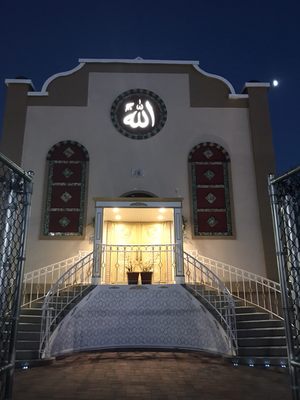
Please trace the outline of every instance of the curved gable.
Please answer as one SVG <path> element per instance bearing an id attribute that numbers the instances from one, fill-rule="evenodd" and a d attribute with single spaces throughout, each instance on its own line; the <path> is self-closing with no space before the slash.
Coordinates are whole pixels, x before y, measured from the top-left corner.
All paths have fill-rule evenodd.
<path id="1" fill-rule="evenodd" d="M 88 79 L 90 73 L 156 74 L 187 74 L 189 78 L 190 102 L 191 107 L 248 107 L 248 101 L 245 95 L 236 95 L 233 87 L 226 79 L 214 74 L 210 74 L 200 69 L 196 62 L 180 61 L 125 60 L 80 60 L 79 65 L 69 71 L 58 73 L 48 78 L 43 85 L 41 92 L 29 92 L 29 105 L 83 106 L 87 106 L 88 90 Z M 229 96 L 235 96 L 233 99 Z"/>

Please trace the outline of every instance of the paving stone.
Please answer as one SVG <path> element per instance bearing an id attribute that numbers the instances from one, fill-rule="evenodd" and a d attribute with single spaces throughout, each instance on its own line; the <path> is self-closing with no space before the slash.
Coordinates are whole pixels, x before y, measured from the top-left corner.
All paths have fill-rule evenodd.
<path id="1" fill-rule="evenodd" d="M 17 370 L 15 375 L 14 394 L 13 400 L 62 400 L 120 400 L 156 400 L 165 399 L 191 400 L 195 399 L 208 400 L 261 400 L 269 398 L 273 400 L 291 400 L 290 381 L 288 374 L 278 369 L 271 370 L 241 366 L 236 368 L 219 357 L 211 357 L 202 353 L 164 352 L 93 352 L 77 354 L 58 360 L 52 365 L 37 367 L 25 371 Z"/>

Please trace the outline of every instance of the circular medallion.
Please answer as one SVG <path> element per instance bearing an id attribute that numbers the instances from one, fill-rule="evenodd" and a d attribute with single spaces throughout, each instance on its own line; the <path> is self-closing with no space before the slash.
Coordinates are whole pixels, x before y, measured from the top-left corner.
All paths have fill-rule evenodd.
<path id="1" fill-rule="evenodd" d="M 133 89 L 123 93 L 116 98 L 111 107 L 111 118 L 114 125 L 121 134 L 132 139 L 147 139 L 157 134 L 164 127 L 167 117 L 167 111 L 164 103 L 159 96 L 149 90 L 141 89 Z"/>

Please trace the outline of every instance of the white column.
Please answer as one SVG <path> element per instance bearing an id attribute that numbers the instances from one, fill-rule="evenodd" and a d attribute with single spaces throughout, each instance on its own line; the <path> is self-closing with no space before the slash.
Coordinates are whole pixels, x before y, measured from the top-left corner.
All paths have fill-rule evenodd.
<path id="1" fill-rule="evenodd" d="M 95 219 L 95 223 L 94 246 L 94 258 L 93 265 L 92 284 L 96 285 L 100 283 L 101 274 L 102 254 L 102 247 L 103 225 L 103 207 L 98 207 L 100 208 L 96 208 Z"/>
<path id="2" fill-rule="evenodd" d="M 182 222 L 182 208 L 177 207 L 179 208 L 174 208 L 174 235 L 176 248 L 175 255 L 175 268 L 176 272 L 175 281 L 178 285 L 184 283 L 183 257 L 183 245 Z"/>

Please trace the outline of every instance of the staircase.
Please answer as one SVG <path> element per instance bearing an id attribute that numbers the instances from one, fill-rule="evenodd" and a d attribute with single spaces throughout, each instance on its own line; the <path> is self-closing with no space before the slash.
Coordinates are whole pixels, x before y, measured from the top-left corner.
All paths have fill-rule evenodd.
<path id="1" fill-rule="evenodd" d="M 270 319 L 270 314 L 261 311 L 253 306 L 244 306 L 242 301 L 236 300 L 236 307 L 237 332 L 238 348 L 238 353 L 233 362 L 236 364 L 245 364 L 250 366 L 261 365 L 268 367 L 271 366 L 279 366 L 283 367 L 287 365 L 287 353 L 285 332 L 283 320 L 275 319 Z"/>
<path id="2" fill-rule="evenodd" d="M 34 307 L 30 308 L 22 308 L 20 311 L 20 315 L 18 325 L 17 337 L 16 350 L 16 362 L 15 360 L 16 367 L 20 367 L 26 369 L 30 365 L 38 365 L 40 361 L 39 358 L 40 330 L 41 331 L 42 306 L 42 302 L 41 301 L 34 303 Z"/>
<path id="3" fill-rule="evenodd" d="M 20 367 L 26 369 L 30 366 L 36 366 L 42 363 L 45 364 L 45 361 L 40 359 L 39 351 L 42 315 L 42 311 L 43 299 L 39 299 L 38 301 L 34 301 L 31 308 L 26 307 L 21 308 L 18 326 L 16 349 L 16 359 L 15 363 L 16 367 Z M 93 286 L 78 285 L 75 290 L 72 287 L 72 297 L 75 294 L 79 295 L 70 302 L 70 297 L 68 289 L 60 292 L 59 296 L 55 296 L 54 301 L 59 304 L 63 310 L 57 323 L 84 297 L 95 287 Z"/>
<path id="4" fill-rule="evenodd" d="M 270 302 L 268 311 L 263 311 L 260 301 L 265 299 L 261 296 L 266 289 L 270 299 L 280 297 L 280 287 L 277 283 L 225 264 L 220 267 L 213 262 L 212 266 L 217 273 L 217 266 L 222 271 L 222 276 L 231 277 L 230 282 L 242 282 L 244 300 L 241 300 L 241 292 L 231 295 L 229 291 L 238 287 L 232 287 L 228 290 L 222 280 L 208 267 L 184 251 L 184 264 L 186 283 L 184 287 L 190 291 L 217 318 L 231 337 L 235 338 L 235 330 L 237 335 L 237 354 L 231 358 L 234 365 L 243 364 L 253 366 L 257 365 L 272 366 L 287 366 L 287 355 L 285 333 L 283 322 L 274 311 Z M 55 309 L 55 315 L 58 315 L 58 320 L 54 320 L 55 327 L 64 317 L 94 286 L 79 284 L 79 282 L 90 282 L 93 258 L 93 254 L 91 253 L 82 258 L 63 274 L 53 286 L 48 299 L 48 306 Z M 26 366 L 26 362 L 32 365 L 40 362 L 39 357 L 39 348 L 42 314 L 41 310 L 43 299 L 39 299 L 32 303 L 32 308 L 22 308 L 19 324 L 16 360 L 17 365 Z M 258 306 L 249 305 L 247 301 L 247 290 L 254 287 L 259 288 L 256 296 L 249 292 L 251 302 L 253 295 L 257 300 Z M 82 288 L 89 288 L 82 293 Z M 234 322 L 236 313 L 236 329 Z M 75 296 L 75 301 L 70 300 Z M 77 289 L 79 294 L 75 294 Z M 59 296 L 54 294 L 59 292 Z"/>
<path id="5" fill-rule="evenodd" d="M 240 364 L 252 366 L 280 366 L 282 367 L 287 365 L 287 355 L 285 333 L 283 321 L 275 318 L 271 319 L 269 314 L 261 311 L 253 306 L 245 306 L 242 300 L 236 300 L 235 304 L 237 327 L 238 352 L 236 357 L 230 359 L 236 365 Z M 16 366 L 23 368 L 30 366 L 38 365 L 42 362 L 39 357 L 40 332 L 41 328 L 42 307 L 43 301 L 40 300 L 33 303 L 33 308 L 23 308 L 22 307 L 18 327 L 16 353 Z M 94 287 L 92 286 L 65 308 L 61 315 L 61 319 Z M 55 300 L 62 304 L 62 308 L 70 300 L 66 289 Z M 205 295 L 211 299 L 217 297 L 216 291 L 210 290 L 206 290 Z M 78 287 L 78 292 L 82 291 L 82 287 Z M 200 302 L 201 298 L 195 296 Z"/>
<path id="6" fill-rule="evenodd" d="M 230 358 L 234 365 L 240 364 L 252 366 L 276 366 L 285 367 L 287 364 L 287 353 L 285 332 L 283 320 L 271 318 L 269 314 L 253 306 L 245 306 L 242 300 L 235 299 L 236 324 L 237 328 L 237 337 L 238 351 L 235 357 Z M 198 295 L 185 284 L 186 289 L 190 291 L 194 296 L 207 307 L 207 303 L 202 297 L 206 298 L 209 302 L 218 303 L 223 307 L 225 306 L 223 301 L 215 290 L 206 288 L 202 292 L 202 296 Z"/>

